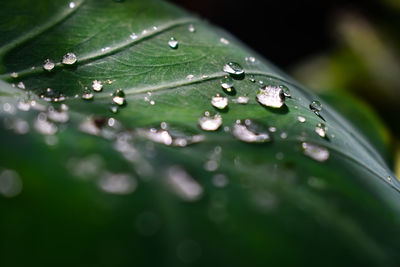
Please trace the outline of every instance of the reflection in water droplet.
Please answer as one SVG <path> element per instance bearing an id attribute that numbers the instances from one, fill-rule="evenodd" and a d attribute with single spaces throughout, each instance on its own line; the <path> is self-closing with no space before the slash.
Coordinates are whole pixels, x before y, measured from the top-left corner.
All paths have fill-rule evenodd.
<path id="1" fill-rule="evenodd" d="M 314 144 L 306 142 L 303 142 L 302 145 L 303 150 L 305 155 L 317 161 L 322 162 L 327 161 L 330 155 L 329 150 L 324 147 Z"/>
<path id="2" fill-rule="evenodd" d="M 106 174 L 100 179 L 98 184 L 101 189 L 108 193 L 117 194 L 129 194 L 133 192 L 135 190 L 137 186 L 137 182 L 133 177 L 128 174 Z"/>
<path id="3" fill-rule="evenodd" d="M 4 112 L 11 114 L 15 114 L 16 113 L 16 109 L 15 109 L 14 105 L 13 105 L 9 103 L 5 103 L 4 102 L 3 107 Z"/>
<path id="4" fill-rule="evenodd" d="M 216 96 L 212 97 L 211 103 L 215 108 L 220 109 L 225 109 L 228 105 L 228 98 L 226 97 L 221 97 L 218 93 Z"/>
<path id="5" fill-rule="evenodd" d="M 302 116 L 298 116 L 297 118 L 299 122 L 303 123 L 306 122 L 306 118 Z"/>
<path id="6" fill-rule="evenodd" d="M 43 67 L 45 70 L 50 71 L 53 69 L 54 69 L 55 65 L 55 63 L 51 60 L 50 59 L 46 59 L 44 62 Z"/>
<path id="7" fill-rule="evenodd" d="M 245 123 L 243 124 L 239 121 L 236 122 L 236 123 L 233 127 L 232 133 L 235 137 L 244 142 L 253 143 L 262 143 L 270 141 L 271 139 L 268 133 L 266 132 L 258 132 L 253 129 L 254 128 L 255 128 L 250 120 L 245 120 Z"/>
<path id="8" fill-rule="evenodd" d="M 120 106 L 123 106 L 125 103 L 125 94 L 123 90 L 121 89 L 119 89 L 115 91 L 113 95 L 113 99 L 112 99 L 114 103 Z"/>
<path id="9" fill-rule="evenodd" d="M 249 98 L 245 96 L 238 96 L 238 98 L 233 100 L 233 102 L 240 104 L 247 104 L 249 100 Z"/>
<path id="10" fill-rule="evenodd" d="M 168 183 L 177 195 L 186 201 L 195 201 L 201 198 L 203 193 L 203 189 L 199 183 L 194 179 L 182 168 L 178 166 L 173 166 L 168 169 L 167 174 L 167 179 Z"/>
<path id="11" fill-rule="evenodd" d="M 73 53 L 68 53 L 64 55 L 62 59 L 62 63 L 67 65 L 71 65 L 75 63 L 76 63 L 77 59 L 76 55 Z"/>
<path id="12" fill-rule="evenodd" d="M 324 138 L 326 135 L 327 129 L 329 129 L 325 126 L 326 125 L 322 123 L 318 123 L 315 129 L 315 132 L 320 136 Z"/>
<path id="13" fill-rule="evenodd" d="M 22 189 L 22 181 L 19 176 L 15 171 L 11 170 L 4 170 L 0 172 L 0 195 L 9 198 L 15 197 L 21 193 Z"/>
<path id="14" fill-rule="evenodd" d="M 289 97 L 289 98 L 291 97 L 291 93 L 289 88 L 288 87 L 284 85 L 280 85 L 279 87 L 281 88 L 285 96 L 285 97 Z"/>
<path id="15" fill-rule="evenodd" d="M 47 120 L 47 115 L 44 113 L 39 113 L 39 114 L 36 119 L 34 125 L 35 128 L 39 133 L 47 135 L 54 135 L 57 131 L 58 129 L 56 125 L 52 123 Z"/>
<path id="16" fill-rule="evenodd" d="M 221 87 L 225 90 L 228 90 L 226 91 L 230 92 L 232 87 L 233 87 L 234 83 L 232 78 L 229 76 L 227 75 L 223 77 L 220 82 L 221 83 Z"/>
<path id="17" fill-rule="evenodd" d="M 315 100 L 314 102 L 313 100 L 309 106 L 310 109 L 317 115 L 319 115 L 322 109 L 322 105 L 319 101 Z"/>
<path id="18" fill-rule="evenodd" d="M 267 85 L 260 88 L 257 95 L 257 101 L 261 104 L 265 106 L 275 108 L 279 108 L 283 106 L 285 102 L 285 96 L 283 90 L 279 87 L 277 86 Z"/>
<path id="19" fill-rule="evenodd" d="M 101 81 L 95 80 L 94 80 L 92 84 L 92 89 L 97 92 L 100 92 L 102 90 L 103 86 Z"/>
<path id="20" fill-rule="evenodd" d="M 177 49 L 179 44 L 177 40 L 173 37 L 172 36 L 168 42 L 169 47 L 173 49 Z"/>
<path id="21" fill-rule="evenodd" d="M 244 71 L 240 64 L 234 62 L 230 62 L 226 64 L 225 64 L 223 68 L 223 71 L 232 75 L 241 75 L 245 72 Z"/>
<path id="22" fill-rule="evenodd" d="M 188 28 L 189 32 L 193 32 L 192 33 L 196 31 L 196 30 L 193 24 L 190 24 Z"/>
<path id="23" fill-rule="evenodd" d="M 214 131 L 218 129 L 222 124 L 222 117 L 218 114 L 217 114 L 212 117 L 208 116 L 204 116 L 199 119 L 199 124 L 201 128 L 202 129 L 206 131 Z"/>

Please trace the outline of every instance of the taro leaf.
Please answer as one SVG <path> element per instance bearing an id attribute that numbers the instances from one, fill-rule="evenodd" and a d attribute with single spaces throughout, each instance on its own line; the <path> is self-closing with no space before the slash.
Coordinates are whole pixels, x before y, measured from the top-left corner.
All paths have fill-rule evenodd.
<path id="1" fill-rule="evenodd" d="M 68 1 L 43 0 L 39 2 L 6 0 L 0 3 L 0 53 L 1 57 L 0 110 L 1 121 L 0 188 L 0 246 L 2 266 L 100 266 L 263 266 L 267 265 L 316 266 L 397 266 L 400 259 L 397 249 L 400 243 L 399 202 L 399 183 L 381 156 L 361 132 L 325 102 L 319 116 L 309 109 L 309 104 L 318 97 L 270 64 L 227 33 L 167 3 L 153 0 L 117 1 L 106 0 Z M 255 100 L 260 84 L 289 87 L 292 96 L 281 109 L 263 107 Z M 239 140 L 232 134 L 236 120 L 247 120 L 271 140 L 263 143 L 247 143 Z M 234 79 L 234 90 L 227 94 L 221 89 L 220 80 L 226 75 L 221 68 L 230 61 L 240 63 L 246 73 Z M 222 116 L 223 124 L 217 131 L 202 131 L 197 123 L 205 111 Z M 301 145 L 304 141 L 329 151 L 330 159 L 320 162 L 305 155 Z M 229 98 L 229 108 L 223 111 L 215 110 L 209 102 L 218 93 Z M 111 105 L 113 91 L 124 89 L 126 104 L 120 107 Z M 68 52 L 76 54 L 78 61 L 72 65 L 62 65 L 61 58 Z M 328 128 L 326 139 L 314 132 L 317 123 L 325 123 Z M 42 68 L 45 59 L 56 62 L 54 70 L 47 71 Z M 102 92 L 90 91 L 94 80 L 102 81 Z M 234 103 L 238 96 L 248 96 L 248 104 Z M 175 49 L 167 45 L 172 36 L 179 43 Z M 95 95 L 92 100 L 81 99 L 85 96 Z M 307 119 L 302 123 L 298 121 L 298 115 Z M 109 110 L 118 107 L 116 115 Z"/>

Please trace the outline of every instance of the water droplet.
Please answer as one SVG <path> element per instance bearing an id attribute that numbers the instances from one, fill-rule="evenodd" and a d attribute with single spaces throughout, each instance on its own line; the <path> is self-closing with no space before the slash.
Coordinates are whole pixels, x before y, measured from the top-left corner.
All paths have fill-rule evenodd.
<path id="1" fill-rule="evenodd" d="M 153 100 L 151 100 L 149 101 L 150 105 L 155 105 L 155 101 Z"/>
<path id="2" fill-rule="evenodd" d="M 280 135 L 280 136 L 282 139 L 286 139 L 288 136 L 289 135 L 285 132 L 282 132 Z"/>
<path id="3" fill-rule="evenodd" d="M 315 129 L 315 132 L 320 136 L 324 138 L 326 135 L 327 129 L 329 129 L 325 126 L 326 125 L 322 123 L 318 123 Z"/>
<path id="4" fill-rule="evenodd" d="M 390 184 L 392 181 L 392 180 L 391 176 L 387 176 L 387 179 Z"/>
<path id="5" fill-rule="evenodd" d="M 325 148 L 318 145 L 306 142 L 303 142 L 302 145 L 303 150 L 305 155 L 317 161 L 322 162 L 327 161 L 330 155 L 329 150 Z"/>
<path id="6" fill-rule="evenodd" d="M 151 129 L 147 131 L 143 131 L 143 133 L 146 137 L 154 142 L 161 143 L 162 143 L 169 146 L 170 145 L 171 145 L 173 140 L 172 139 L 171 135 L 165 130 L 158 130 L 154 128 L 151 128 Z"/>
<path id="7" fill-rule="evenodd" d="M 200 184 L 187 173 L 183 168 L 177 166 L 173 166 L 168 169 L 167 174 L 167 179 L 168 183 L 176 194 L 184 200 L 187 201 L 195 201 L 201 198 L 203 193 L 203 189 Z"/>
<path id="8" fill-rule="evenodd" d="M 87 100 L 92 100 L 94 97 L 93 93 L 88 89 L 84 89 L 84 91 L 82 95 L 81 96 L 82 99 Z"/>
<path id="9" fill-rule="evenodd" d="M 28 133 L 30 129 L 29 125 L 26 121 L 21 119 L 16 119 L 18 120 L 15 120 L 13 127 L 16 133 L 21 135 L 26 134 Z"/>
<path id="10" fill-rule="evenodd" d="M 169 47 L 173 49 L 177 49 L 179 44 L 177 40 L 173 37 L 172 36 L 168 42 Z"/>
<path id="11" fill-rule="evenodd" d="M 73 53 L 68 53 L 64 55 L 62 59 L 62 63 L 67 65 L 71 65 L 75 63 L 76 63 L 77 59 L 76 55 Z"/>
<path id="12" fill-rule="evenodd" d="M 73 9 L 74 7 L 75 9 L 76 4 L 74 2 L 70 2 L 69 4 L 69 8 Z"/>
<path id="13" fill-rule="evenodd" d="M 13 72 L 9 75 L 13 78 L 18 78 L 18 76 L 19 76 L 17 72 Z"/>
<path id="14" fill-rule="evenodd" d="M 245 57 L 246 62 L 247 61 L 251 61 L 249 62 L 254 63 L 256 61 L 255 57 L 249 56 L 251 57 Z"/>
<path id="15" fill-rule="evenodd" d="M 297 118 L 299 122 L 303 123 L 306 122 L 306 118 L 302 116 L 298 116 Z"/>
<path id="16" fill-rule="evenodd" d="M 186 76 L 187 77 L 185 78 L 190 80 L 194 78 L 194 75 L 190 74 Z"/>
<path id="17" fill-rule="evenodd" d="M 230 43 L 229 40 L 228 40 L 224 38 L 220 38 L 220 42 L 226 45 L 228 45 Z"/>
<path id="18" fill-rule="evenodd" d="M 113 94 L 113 97 L 112 101 L 116 104 L 120 106 L 123 106 L 125 103 L 125 94 L 123 90 L 121 89 L 116 90 Z"/>
<path id="19" fill-rule="evenodd" d="M 129 37 L 133 40 L 137 39 L 139 37 L 135 34 L 137 33 L 132 33 L 132 35 L 131 33 Z"/>
<path id="20" fill-rule="evenodd" d="M 69 119 L 69 115 L 68 112 L 64 111 L 61 111 L 61 112 L 54 109 L 54 107 L 49 107 L 48 110 L 47 115 L 48 119 L 54 122 L 62 123 L 66 123 Z"/>
<path id="21" fill-rule="evenodd" d="M 270 141 L 271 139 L 269 135 L 266 131 L 264 132 L 256 131 L 255 126 L 250 120 L 245 120 L 245 124 L 241 123 L 241 121 L 237 121 L 235 125 L 233 127 L 232 133 L 235 137 L 244 142 L 253 143 L 262 143 Z"/>
<path id="22" fill-rule="evenodd" d="M 225 109 L 228 105 L 228 98 L 226 97 L 221 97 L 218 93 L 216 96 L 212 97 L 211 103 L 215 108 L 220 109 Z"/>
<path id="23" fill-rule="evenodd" d="M 136 188 L 137 186 L 137 182 L 133 177 L 128 174 L 105 174 L 99 181 L 99 187 L 104 191 L 108 193 L 117 194 L 123 195 L 132 193 Z"/>
<path id="24" fill-rule="evenodd" d="M 202 130 L 209 131 L 214 131 L 218 129 L 222 124 L 222 117 L 218 114 L 217 114 L 212 117 L 206 115 L 206 116 L 201 117 L 199 120 L 199 124 Z"/>
<path id="25" fill-rule="evenodd" d="M 229 182 L 227 176 L 223 174 L 215 174 L 212 179 L 212 182 L 215 187 L 222 188 L 226 186 L 227 186 L 228 182 Z"/>
<path id="26" fill-rule="evenodd" d="M 47 58 L 44 62 L 43 67 L 45 70 L 50 71 L 54 69 L 55 65 L 55 64 L 52 60 L 48 59 Z"/>
<path id="27" fill-rule="evenodd" d="M 235 103 L 242 104 L 247 104 L 249 100 L 249 98 L 245 96 L 239 96 L 238 98 L 233 100 Z"/>
<path id="28" fill-rule="evenodd" d="M 118 113 L 119 109 L 117 105 L 113 104 L 111 104 L 110 107 L 110 111 L 115 114 Z"/>
<path id="29" fill-rule="evenodd" d="M 3 170 L 0 174 L 0 194 L 4 196 L 4 197 L 11 198 L 16 196 L 20 194 L 22 190 L 22 181 L 18 174 L 15 171 L 11 170 Z"/>
<path id="30" fill-rule="evenodd" d="M 24 111 L 28 111 L 30 110 L 31 104 L 30 102 L 20 101 L 19 101 L 17 105 L 17 108 L 20 110 Z"/>
<path id="31" fill-rule="evenodd" d="M 100 92 L 102 90 L 103 86 L 101 81 L 95 80 L 94 80 L 92 85 L 92 89 L 97 92 Z"/>
<path id="32" fill-rule="evenodd" d="M 310 109 L 317 115 L 319 115 L 322 109 L 322 105 L 319 101 L 315 100 L 314 102 L 313 100 L 309 106 Z"/>
<path id="33" fill-rule="evenodd" d="M 282 85 L 278 86 L 282 89 L 283 93 L 285 96 L 285 97 L 289 97 L 289 98 L 291 97 L 291 93 L 289 88 L 288 87 L 284 85 Z"/>
<path id="34" fill-rule="evenodd" d="M 189 32 L 193 32 L 192 33 L 196 31 L 196 30 L 193 24 L 190 24 L 188 28 Z"/>
<path id="35" fill-rule="evenodd" d="M 277 128 L 272 126 L 267 129 L 272 133 L 277 131 Z"/>
<path id="36" fill-rule="evenodd" d="M 232 75 L 241 75 L 245 72 L 244 71 L 240 64 L 234 62 L 230 62 L 226 64 L 225 64 L 223 68 L 223 71 Z"/>
<path id="37" fill-rule="evenodd" d="M 54 135 L 57 131 L 58 129 L 56 125 L 52 123 L 47 120 L 47 115 L 44 113 L 40 113 L 37 117 L 34 124 L 35 129 L 40 133 L 46 135 Z"/>
<path id="38" fill-rule="evenodd" d="M 22 90 L 26 89 L 25 84 L 23 82 L 19 82 L 17 85 L 17 87 L 20 89 L 24 89 Z"/>
<path id="39" fill-rule="evenodd" d="M 263 105 L 269 107 L 275 108 L 279 108 L 283 106 L 285 102 L 285 96 L 283 90 L 279 87 L 277 86 L 267 85 L 262 87 L 261 87 L 258 92 L 256 97 L 258 102 Z"/>
<path id="40" fill-rule="evenodd" d="M 233 87 L 234 83 L 233 79 L 229 76 L 227 75 L 223 77 L 220 82 L 221 83 L 221 87 L 225 90 L 229 92 L 233 91 L 232 90 L 231 88 Z"/>

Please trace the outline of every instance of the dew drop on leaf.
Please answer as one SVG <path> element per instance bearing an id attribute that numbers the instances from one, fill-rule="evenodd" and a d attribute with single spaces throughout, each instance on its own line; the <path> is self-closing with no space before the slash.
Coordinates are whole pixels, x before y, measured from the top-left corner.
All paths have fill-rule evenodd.
<path id="1" fill-rule="evenodd" d="M 315 129 L 315 132 L 320 136 L 324 138 L 326 135 L 327 129 L 328 129 L 325 124 L 321 123 L 318 123 Z"/>
<path id="2" fill-rule="evenodd" d="M 218 114 L 217 114 L 212 117 L 207 113 L 205 113 L 207 114 L 199 119 L 199 124 L 202 130 L 209 131 L 214 131 L 218 129 L 222 124 L 222 117 Z"/>
<path id="3" fill-rule="evenodd" d="M 93 93 L 88 89 L 84 89 L 84 91 L 82 95 L 81 96 L 82 99 L 87 100 L 92 100 L 94 97 Z"/>
<path id="4" fill-rule="evenodd" d="M 229 91 L 230 93 L 232 86 L 233 88 L 234 83 L 232 78 L 229 76 L 227 75 L 223 77 L 220 82 L 221 83 L 221 87 L 225 90 Z"/>
<path id="5" fill-rule="evenodd" d="M 168 169 L 167 174 L 167 179 L 168 183 L 171 187 L 174 192 L 185 201 L 195 201 L 201 198 L 203 193 L 203 189 L 199 183 L 189 174 L 182 168 L 178 166 L 173 166 Z"/>
<path id="6" fill-rule="evenodd" d="M 314 144 L 306 142 L 303 142 L 302 145 L 303 151 L 305 155 L 317 161 L 322 162 L 327 161 L 330 155 L 330 154 L 327 148 Z"/>
<path id="7" fill-rule="evenodd" d="M 70 2 L 69 4 L 69 8 L 73 9 L 74 7 L 75 9 L 76 5 L 74 2 Z"/>
<path id="8" fill-rule="evenodd" d="M 169 47 L 173 49 L 177 49 L 179 44 L 178 45 L 178 41 L 173 37 L 172 36 L 168 42 Z"/>
<path id="9" fill-rule="evenodd" d="M 233 100 L 235 103 L 242 104 L 247 104 L 249 100 L 250 99 L 246 96 L 238 96 L 238 98 Z"/>
<path id="10" fill-rule="evenodd" d="M 193 32 L 192 33 L 196 31 L 196 30 L 193 24 L 190 24 L 188 28 L 189 32 Z"/>
<path id="11" fill-rule="evenodd" d="M 284 85 L 282 85 L 278 86 L 282 89 L 283 93 L 285 96 L 285 97 L 289 97 L 289 98 L 291 97 L 291 93 L 289 88 L 288 87 Z"/>
<path id="12" fill-rule="evenodd" d="M 47 115 L 44 113 L 40 113 L 37 117 L 34 123 L 34 126 L 37 131 L 42 134 L 47 135 L 54 135 L 57 131 L 58 129 L 56 125 L 52 123 L 47 120 Z"/>
<path id="13" fill-rule="evenodd" d="M 322 105 L 319 101 L 315 100 L 314 101 L 313 100 L 309 106 L 310 109 L 317 115 L 319 115 L 322 109 Z"/>
<path id="14" fill-rule="evenodd" d="M 298 121 L 302 123 L 306 122 L 306 118 L 302 116 L 298 116 L 297 119 Z"/>
<path id="15" fill-rule="evenodd" d="M 55 64 L 52 60 L 48 59 L 46 59 L 43 64 L 43 69 L 47 70 L 45 71 L 50 71 L 54 69 L 55 65 Z"/>
<path id="16" fill-rule="evenodd" d="M 228 105 L 228 98 L 226 97 L 221 97 L 218 93 L 216 96 L 212 97 L 211 103 L 215 108 L 220 109 L 225 109 Z"/>
<path id="17" fill-rule="evenodd" d="M 235 62 L 230 62 L 226 64 L 225 64 L 223 68 L 223 71 L 232 75 L 241 75 L 245 72 L 244 71 L 240 64 L 239 64 Z"/>
<path id="18" fill-rule="evenodd" d="M 234 126 L 233 125 L 232 133 L 236 138 L 244 142 L 251 143 L 262 143 L 270 141 L 271 139 L 269 135 L 266 131 L 264 132 L 258 132 L 254 130 L 256 129 L 252 129 L 252 123 L 250 120 L 246 120 L 244 124 L 239 121 L 238 120 Z"/>
<path id="19" fill-rule="evenodd" d="M 131 193 L 135 190 L 137 186 L 137 182 L 133 177 L 128 174 L 106 174 L 99 180 L 98 184 L 100 188 L 104 191 L 108 193 L 114 194 L 118 194 L 122 195 Z"/>
<path id="20" fill-rule="evenodd" d="M 258 102 L 263 105 L 269 107 L 275 108 L 279 108 L 283 106 L 285 102 L 285 96 L 283 91 L 282 88 L 281 88 L 277 86 L 267 85 L 260 88 L 256 97 Z"/>
<path id="21" fill-rule="evenodd" d="M 22 181 L 18 174 L 15 171 L 11 170 L 3 170 L 0 174 L 0 195 L 5 196 L 3 197 L 11 198 L 16 196 L 20 194 L 22 190 Z"/>
<path id="22" fill-rule="evenodd" d="M 20 89 L 24 89 L 22 90 L 26 89 L 25 84 L 22 82 L 18 82 L 17 87 Z"/>
<path id="23" fill-rule="evenodd" d="M 115 114 L 118 113 L 119 109 L 118 106 L 113 103 L 109 106 L 111 107 L 109 108 L 111 112 Z"/>
<path id="24" fill-rule="evenodd" d="M 113 96 L 112 101 L 116 104 L 120 106 L 123 106 L 125 103 L 125 94 L 123 90 L 121 89 L 116 90 L 113 94 Z"/>
<path id="25" fill-rule="evenodd" d="M 103 86 L 101 81 L 95 80 L 94 80 L 92 84 L 92 89 L 97 92 L 100 92 L 102 90 Z"/>
<path id="26" fill-rule="evenodd" d="M 75 63 L 76 63 L 77 59 L 76 55 L 73 53 L 68 53 L 64 55 L 62 59 L 62 63 L 67 65 L 71 65 Z"/>

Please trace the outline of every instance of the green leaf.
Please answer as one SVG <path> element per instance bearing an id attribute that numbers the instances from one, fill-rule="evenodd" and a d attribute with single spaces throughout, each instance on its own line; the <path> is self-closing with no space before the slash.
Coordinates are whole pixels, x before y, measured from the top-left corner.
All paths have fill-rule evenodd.
<path id="1" fill-rule="evenodd" d="M 7 0 L 0 3 L 0 49 L 1 61 L 0 108 L 1 129 L 0 180 L 0 210 L 3 216 L 0 222 L 0 249 L 4 266 L 50 265 L 67 266 L 105 265 L 110 266 L 181 266 L 189 264 L 197 266 L 263 266 L 267 265 L 326 266 L 352 265 L 396 266 L 400 259 L 397 249 L 400 240 L 399 207 L 399 183 L 378 150 L 350 123 L 332 107 L 224 31 L 165 2 L 150 0 L 122 1 L 100 0 L 74 1 L 15 1 Z M 289 87 L 292 97 L 286 97 L 284 107 L 276 109 L 263 107 L 255 100 L 261 81 L 266 85 Z M 237 119 L 244 123 L 247 118 L 263 134 L 269 134 L 271 141 L 263 143 L 249 143 L 238 140 L 233 131 Z M 222 90 L 220 82 L 225 75 L 222 68 L 229 62 L 238 62 L 246 73 L 234 79 L 234 90 L 228 94 Z M 217 131 L 202 131 L 198 124 L 205 111 L 222 116 L 223 124 Z M 303 141 L 318 146 L 330 158 L 321 162 L 307 156 L 302 147 Z M 211 107 L 211 98 L 217 94 L 227 97 L 230 105 L 223 111 Z M 125 105 L 111 104 L 117 89 L 125 91 Z M 318 122 L 328 126 L 327 138 L 322 138 L 314 131 Z M 60 62 L 67 52 L 77 55 L 76 64 L 66 65 Z M 322 102 L 322 110 L 319 117 L 308 107 L 314 99 Z M 52 71 L 43 70 L 43 61 L 52 59 L 56 65 Z M 102 92 L 95 92 L 91 89 L 94 80 L 103 82 Z M 248 96 L 248 104 L 234 103 L 238 96 Z M 172 36 L 179 43 L 175 50 L 167 45 Z M 81 98 L 87 93 L 95 95 L 90 101 Z M 110 107 L 118 107 L 118 114 L 111 113 Z M 298 115 L 307 120 L 303 123 L 298 120 Z"/>

